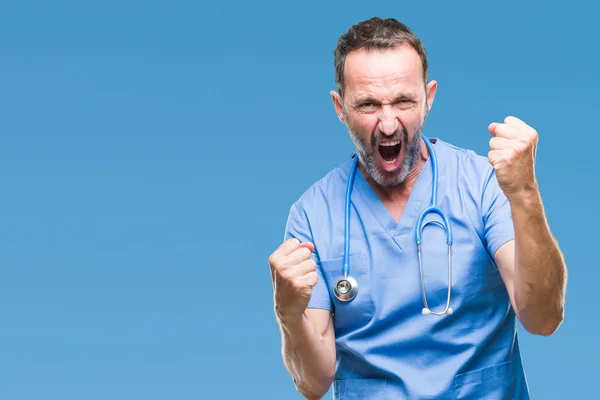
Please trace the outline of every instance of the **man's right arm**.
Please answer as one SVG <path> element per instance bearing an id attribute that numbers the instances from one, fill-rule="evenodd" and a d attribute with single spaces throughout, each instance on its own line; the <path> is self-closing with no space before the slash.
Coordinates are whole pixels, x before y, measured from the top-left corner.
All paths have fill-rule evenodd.
<path id="1" fill-rule="evenodd" d="M 332 383 L 335 370 L 336 351 L 335 346 L 335 337 L 331 312 L 323 309 L 307 309 L 300 319 L 295 321 L 279 321 L 282 339 L 282 354 L 285 366 L 291 375 L 298 392 L 308 399 L 320 399 L 325 395 Z"/>
<path id="2" fill-rule="evenodd" d="M 291 376 L 298 392 L 308 399 L 320 399 L 328 390 L 333 380 L 335 368 L 335 338 L 331 312 L 325 309 L 307 308 L 318 280 L 315 260 L 311 257 L 315 246 L 309 242 L 301 242 L 297 239 L 293 238 L 285 241 L 269 258 L 274 294 L 275 316 L 281 331 L 283 361 Z"/>

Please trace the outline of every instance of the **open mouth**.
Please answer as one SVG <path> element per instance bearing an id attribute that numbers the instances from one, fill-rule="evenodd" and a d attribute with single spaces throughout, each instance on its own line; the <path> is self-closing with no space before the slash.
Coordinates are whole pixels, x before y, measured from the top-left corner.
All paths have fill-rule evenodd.
<path id="1" fill-rule="evenodd" d="M 389 165 L 393 165 L 397 160 L 401 150 L 401 144 L 400 140 L 391 141 L 385 142 L 380 143 L 378 147 L 379 152 L 384 162 Z"/>

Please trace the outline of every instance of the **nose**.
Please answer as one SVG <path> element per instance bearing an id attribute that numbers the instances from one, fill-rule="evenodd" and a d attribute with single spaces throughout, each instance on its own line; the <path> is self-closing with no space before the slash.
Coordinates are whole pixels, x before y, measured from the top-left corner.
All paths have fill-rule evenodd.
<path id="1" fill-rule="evenodd" d="M 398 128 L 398 121 L 396 117 L 395 113 L 392 106 L 386 105 L 381 108 L 379 122 L 379 129 L 383 134 L 388 135 L 393 135 Z"/>

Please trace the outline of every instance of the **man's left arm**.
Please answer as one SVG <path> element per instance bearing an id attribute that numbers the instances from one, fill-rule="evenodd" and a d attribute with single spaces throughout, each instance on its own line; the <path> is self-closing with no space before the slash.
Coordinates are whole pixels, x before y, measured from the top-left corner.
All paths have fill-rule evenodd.
<path id="1" fill-rule="evenodd" d="M 498 183 L 509 202 L 514 226 L 514 239 L 501 246 L 496 252 L 494 257 L 511 298 L 512 304 L 517 316 L 526 330 L 531 333 L 548 336 L 554 333 L 563 322 L 567 277 L 567 270 L 564 258 L 556 240 L 550 231 L 535 176 L 535 160 L 538 136 L 534 129 L 515 117 L 507 117 L 503 123 L 493 123 L 488 127 L 493 137 L 490 141 L 489 161 L 493 165 Z"/>

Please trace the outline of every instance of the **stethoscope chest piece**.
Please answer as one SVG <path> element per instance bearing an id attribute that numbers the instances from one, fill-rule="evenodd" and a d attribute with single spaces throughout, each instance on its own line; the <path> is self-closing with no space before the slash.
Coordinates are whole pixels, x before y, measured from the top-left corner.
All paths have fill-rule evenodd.
<path id="1" fill-rule="evenodd" d="M 335 281 L 333 289 L 334 289 L 334 294 L 337 299 L 343 302 L 348 302 L 355 298 L 358 290 L 358 283 L 353 277 L 348 275 L 344 277 L 339 278 Z"/>

